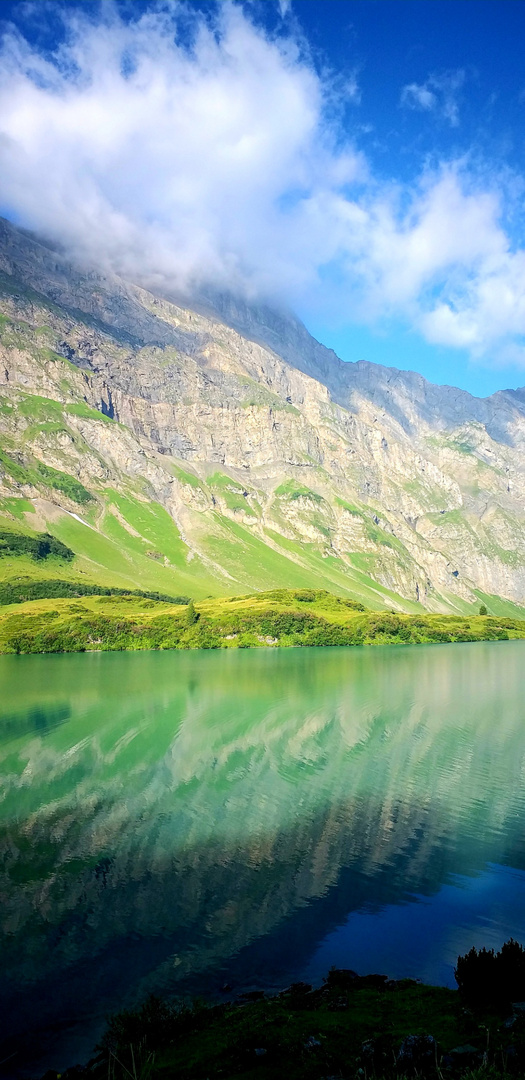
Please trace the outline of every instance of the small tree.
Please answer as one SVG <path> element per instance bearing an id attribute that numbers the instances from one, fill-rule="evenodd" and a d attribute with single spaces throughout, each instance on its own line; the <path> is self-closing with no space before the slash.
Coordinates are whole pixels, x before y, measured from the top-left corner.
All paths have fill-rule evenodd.
<path id="1" fill-rule="evenodd" d="M 481 604 L 479 609 L 479 613 L 482 617 L 487 615 L 487 607 L 483 604 Z"/>
<path id="2" fill-rule="evenodd" d="M 468 953 L 458 957 L 457 964 L 454 972 L 456 981 L 460 992 L 469 1003 L 478 1003 L 492 997 L 496 989 L 497 973 L 497 963 L 493 948 L 489 950 L 483 948 L 478 951 L 474 946 Z"/>
<path id="3" fill-rule="evenodd" d="M 190 600 L 187 606 L 185 616 L 185 622 L 187 626 L 192 626 L 197 622 L 198 618 L 198 614 L 196 613 L 193 600 Z"/>

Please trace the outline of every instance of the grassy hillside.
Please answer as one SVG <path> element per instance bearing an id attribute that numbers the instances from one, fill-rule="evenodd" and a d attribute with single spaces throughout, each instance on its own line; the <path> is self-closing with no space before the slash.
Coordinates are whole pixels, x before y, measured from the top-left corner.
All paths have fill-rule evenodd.
<path id="1" fill-rule="evenodd" d="M 172 518 L 160 504 L 129 492 L 125 495 L 107 488 L 90 509 L 77 507 L 77 512 L 58 511 L 50 504 L 38 501 L 36 510 L 32 500 L 20 496 L 0 500 L 0 533 L 17 532 L 34 538 L 45 530 L 73 552 L 69 560 L 44 559 L 36 560 L 27 552 L 0 549 L 0 583 L 31 580 L 62 579 L 124 589 L 153 591 L 168 595 L 187 595 L 195 599 L 276 588 L 309 588 L 326 589 L 363 603 L 369 608 L 380 610 L 386 607 L 415 612 L 421 610 L 419 605 L 380 585 L 359 567 L 349 565 L 335 555 L 323 556 L 314 544 L 289 541 L 268 529 L 268 544 L 243 525 L 217 512 L 208 517 L 200 539 L 201 555 L 188 547 Z"/>
<path id="2" fill-rule="evenodd" d="M 205 600 L 185 605 L 145 596 L 115 595 L 43 598 L 4 606 L 0 610 L 0 651 L 6 653 L 36 653 L 94 650 L 115 650 L 327 646 L 500 640 L 525 637 L 525 621 L 502 617 L 476 616 L 414 615 L 368 611 L 360 604 L 323 591 L 307 590 L 276 590 L 254 596 Z"/>
<path id="3" fill-rule="evenodd" d="M 520 609 L 507 602 L 480 595 L 490 614 L 432 615 L 413 605 L 409 614 L 390 607 L 396 594 L 379 594 L 376 587 L 356 570 L 352 583 L 337 568 L 328 566 L 323 577 L 314 552 L 309 552 L 310 570 L 289 561 L 232 522 L 223 522 L 233 536 L 229 545 L 224 539 L 223 564 L 238 557 L 234 539 L 242 546 L 243 568 L 252 591 L 263 580 L 289 586 L 240 597 L 203 598 L 204 582 L 216 592 L 218 582 L 206 577 L 206 567 L 197 566 L 195 579 L 188 570 L 197 560 L 187 563 L 183 543 L 171 518 L 161 506 L 114 492 L 109 495 L 120 516 L 109 514 L 113 536 L 106 536 L 83 521 L 65 513 L 51 525 L 55 533 L 35 531 L 26 523 L 32 516 L 26 510 L 0 521 L 0 651 L 21 653 L 121 649 L 212 648 L 374 644 L 488 640 L 525 636 L 525 626 Z M 338 596 L 322 587 L 326 581 L 342 595 Z M 237 582 L 232 578 L 227 582 L 232 591 Z"/>
<path id="4" fill-rule="evenodd" d="M 425 612 L 422 606 L 377 583 L 366 571 L 365 562 L 356 555 L 351 565 L 334 554 L 322 554 L 315 544 L 289 540 L 267 529 L 268 544 L 242 524 L 217 513 L 206 519 L 206 533 L 201 536 L 202 556 L 189 548 L 168 512 L 158 503 L 128 491 L 127 495 L 105 488 L 103 501 L 93 502 L 91 508 L 77 507 L 78 513 L 62 511 L 45 502 L 18 496 L 0 499 L 0 605 L 16 600 L 58 597 L 92 588 L 156 593 L 171 597 L 190 597 L 195 600 L 251 592 L 256 594 L 277 588 L 326 590 L 376 611 L 389 609 L 416 614 Z M 451 596 L 440 596 L 440 605 L 460 615 L 474 614 L 484 602 L 490 614 L 516 619 L 525 618 L 525 609 L 511 602 L 479 592 L 475 606 Z M 43 557 L 35 557 L 34 543 L 44 535 L 56 539 L 57 545 Z M 1 541 L 6 535 L 29 537 L 26 548 L 17 541 L 13 545 Z M 65 583 L 61 592 L 56 582 Z"/>

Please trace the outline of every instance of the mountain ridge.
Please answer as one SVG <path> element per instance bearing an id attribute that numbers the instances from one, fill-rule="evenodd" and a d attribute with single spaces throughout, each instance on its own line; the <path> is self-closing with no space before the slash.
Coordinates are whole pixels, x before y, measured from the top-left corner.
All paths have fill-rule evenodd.
<path id="1" fill-rule="evenodd" d="M 327 387 L 333 391 L 339 382 L 351 390 L 362 381 L 356 373 L 376 376 L 377 381 L 409 383 L 412 393 L 415 389 L 431 391 L 434 402 L 441 397 L 470 404 L 470 412 L 465 411 L 458 419 L 481 419 L 482 406 L 497 402 L 510 395 L 514 406 L 516 397 L 525 414 L 525 387 L 503 389 L 485 397 L 478 397 L 463 389 L 447 384 L 434 384 L 415 371 L 363 360 L 342 361 L 332 349 L 317 341 L 291 311 L 273 309 L 267 304 L 249 303 L 234 295 L 211 290 L 197 292 L 196 296 L 173 295 L 160 289 L 156 295 L 177 307 L 186 307 L 205 317 L 210 315 L 248 339 L 267 347 L 308 375 L 322 381 L 329 380 Z M 48 270 L 53 266 L 57 275 L 49 295 L 61 301 L 60 278 L 67 276 L 69 290 L 71 277 L 75 276 L 83 285 L 87 277 L 63 252 L 48 245 L 33 233 L 15 227 L 6 219 L 0 217 L 0 250 L 5 268 L 5 251 L 15 239 L 15 252 L 10 252 L 10 274 L 15 278 L 18 273 L 27 274 L 27 260 L 17 258 L 16 237 L 22 238 L 22 249 L 30 244 L 34 252 L 41 248 L 43 254 L 40 261 L 42 269 Z M 145 320 L 141 309 L 141 320 L 144 326 L 144 334 L 135 336 L 135 343 L 154 345 L 177 344 L 178 339 L 172 328 L 157 315 L 152 319 Z M 128 283 L 118 275 L 110 272 L 104 275 L 92 269 L 87 276 L 89 282 L 111 283 L 121 298 L 131 299 L 133 290 L 149 291 L 145 285 Z M 96 318 L 91 302 L 82 311 Z M 109 323 L 107 328 L 122 333 L 123 327 Z M 36 267 L 36 274 L 31 275 L 36 284 L 41 283 Z M 148 325 L 157 328 L 149 333 L 145 332 Z M 373 380 L 369 377 L 366 381 L 368 390 Z M 164 333 L 158 330 L 161 322 Z"/>
<path id="2" fill-rule="evenodd" d="M 525 490 L 525 390 L 501 391 L 482 400 L 456 388 L 434 386 L 418 374 L 361 361 L 346 363 L 316 341 L 294 316 L 213 292 L 184 304 L 104 272 L 83 268 L 2 219 L 0 223 L 0 355 L 1 509 L 6 518 L 45 528 L 77 551 L 79 572 L 104 578 L 103 584 L 125 584 L 199 596 L 287 586 L 306 587 L 311 583 L 376 606 L 405 610 L 468 611 L 480 603 L 521 605 L 525 592 L 525 551 L 523 505 Z M 74 502 L 45 467 L 82 484 L 90 497 L 81 513 L 97 538 L 98 554 L 73 529 Z"/>

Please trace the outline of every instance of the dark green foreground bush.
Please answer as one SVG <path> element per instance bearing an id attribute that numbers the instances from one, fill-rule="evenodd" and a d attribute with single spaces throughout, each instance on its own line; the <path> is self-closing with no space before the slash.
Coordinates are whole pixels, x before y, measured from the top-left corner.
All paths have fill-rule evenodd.
<path id="1" fill-rule="evenodd" d="M 512 938 L 502 946 L 500 951 L 495 953 L 493 949 L 488 950 L 484 948 L 477 950 L 473 947 L 470 952 L 458 958 L 455 976 L 460 992 L 467 1002 L 474 1005 L 493 1003 L 499 1006 L 508 1002 L 525 1000 L 525 949 Z"/>

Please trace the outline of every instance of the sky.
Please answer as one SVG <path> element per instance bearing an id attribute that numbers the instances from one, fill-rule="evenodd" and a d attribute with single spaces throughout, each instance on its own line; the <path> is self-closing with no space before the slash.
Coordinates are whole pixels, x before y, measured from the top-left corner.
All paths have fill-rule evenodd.
<path id="1" fill-rule="evenodd" d="M 0 1 L 0 214 L 63 245 L 76 258 L 165 291 L 189 294 L 209 285 L 296 310 L 311 332 L 346 360 L 368 360 L 420 372 L 432 381 L 460 386 L 479 396 L 525 384 L 525 64 L 525 0 L 120 0 Z"/>

